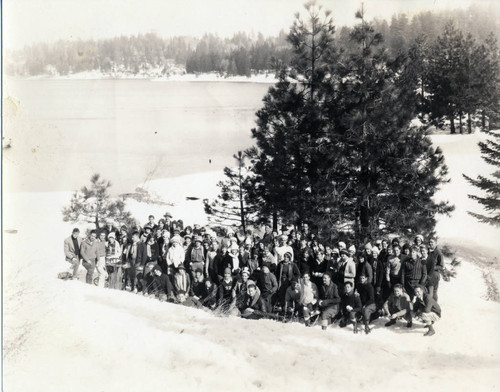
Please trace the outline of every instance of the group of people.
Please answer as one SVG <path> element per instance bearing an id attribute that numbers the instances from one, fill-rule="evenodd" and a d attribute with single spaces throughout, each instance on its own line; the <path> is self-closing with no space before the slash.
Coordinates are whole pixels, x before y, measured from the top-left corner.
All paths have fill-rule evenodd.
<path id="1" fill-rule="evenodd" d="M 340 241 L 334 244 L 321 243 L 306 223 L 299 230 L 283 228 L 282 232 L 273 231 L 270 225 L 265 225 L 261 236 L 251 230 L 235 232 L 228 230 L 224 236 L 218 236 L 212 231 L 198 225 L 184 227 L 182 221 L 174 221 L 168 212 L 158 223 L 152 215 L 144 226 L 131 228 L 124 226 L 119 229 L 110 224 L 99 230 L 92 230 L 83 240 L 77 227 L 64 242 L 66 260 L 70 265 L 67 278 L 76 279 L 80 264 L 87 270 L 85 282 L 121 290 L 125 290 L 192 307 L 204 308 L 224 314 L 253 319 L 282 317 L 286 319 L 302 320 L 307 327 L 319 322 L 324 330 L 334 322 L 343 328 L 352 323 L 354 333 L 358 333 L 361 324 L 366 334 L 371 332 L 370 323 L 380 317 L 387 317 L 386 327 L 393 325 L 400 319 L 406 321 L 406 328 L 412 328 L 414 317 L 421 320 L 427 329 L 425 337 L 435 334 L 434 325 L 441 317 L 438 295 L 440 275 L 444 268 L 443 256 L 437 247 L 436 238 L 426 240 L 419 234 L 411 242 L 401 243 L 400 239 L 382 239 L 364 244 L 360 247 Z"/>

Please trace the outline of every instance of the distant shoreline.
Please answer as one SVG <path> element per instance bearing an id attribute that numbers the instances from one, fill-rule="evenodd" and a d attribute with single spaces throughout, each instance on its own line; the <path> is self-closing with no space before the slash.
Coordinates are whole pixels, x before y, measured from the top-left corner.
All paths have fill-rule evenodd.
<path id="1" fill-rule="evenodd" d="M 169 76 L 161 76 L 157 74 L 142 74 L 112 73 L 107 74 L 96 71 L 82 72 L 69 75 L 41 75 L 26 77 L 9 77 L 13 79 L 24 80 L 147 80 L 155 82 L 226 82 L 249 83 L 262 83 L 273 84 L 278 81 L 273 73 L 265 73 L 249 76 L 222 76 L 216 73 L 182 74 L 173 74 Z"/>

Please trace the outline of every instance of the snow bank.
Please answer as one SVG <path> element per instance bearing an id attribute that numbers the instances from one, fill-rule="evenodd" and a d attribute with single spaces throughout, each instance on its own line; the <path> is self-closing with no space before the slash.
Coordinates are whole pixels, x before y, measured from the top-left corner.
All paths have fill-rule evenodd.
<path id="1" fill-rule="evenodd" d="M 425 339 L 418 322 L 410 331 L 403 324 L 390 328 L 383 327 L 384 320 L 375 321 L 371 335 L 353 335 L 351 326 L 341 330 L 336 326 L 323 333 L 319 327 L 307 328 L 300 324 L 283 324 L 272 321 L 247 321 L 235 318 L 219 318 L 202 311 L 164 303 L 130 294 L 86 285 L 81 282 L 66 282 L 55 279 L 56 273 L 64 269 L 63 239 L 70 234 L 72 225 L 61 221 L 61 207 L 70 201 L 71 192 L 4 194 L 4 315 L 4 389 L 8 391 L 131 391 L 172 388 L 178 391 L 258 391 L 297 390 L 320 391 L 332 389 L 382 391 L 390 390 L 465 391 L 486 391 L 498 389 L 500 304 L 484 300 L 486 289 L 480 264 L 498 252 L 483 253 L 473 241 L 498 247 L 498 232 L 473 220 L 465 212 L 472 207 L 466 195 L 470 188 L 461 179 L 462 170 L 470 174 L 492 171 L 487 167 L 483 167 L 475 149 L 477 135 L 434 139 L 444 150 L 449 165 L 452 182 L 443 187 L 440 196 L 448 198 L 458 207 L 452 217 L 440 219 L 438 227 L 442 243 L 462 244 L 462 262 L 456 279 L 441 283 L 440 295 L 443 317 L 436 327 L 437 335 Z M 159 216 L 167 210 L 187 223 L 202 222 L 201 199 L 215 196 L 217 189 L 215 185 L 222 173 L 215 172 L 148 182 L 150 189 L 173 203 L 173 207 L 153 207 L 131 202 L 129 206 L 137 217 L 145 221 L 150 212 Z M 195 201 L 186 201 L 186 196 L 201 198 Z M 472 242 L 463 242 L 467 236 Z"/>

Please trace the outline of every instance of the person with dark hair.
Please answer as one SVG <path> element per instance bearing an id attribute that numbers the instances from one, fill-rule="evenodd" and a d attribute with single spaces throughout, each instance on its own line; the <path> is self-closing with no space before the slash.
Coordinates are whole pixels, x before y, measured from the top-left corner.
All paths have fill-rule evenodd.
<path id="1" fill-rule="evenodd" d="M 155 218 L 153 215 L 149 215 L 148 220 L 148 224 L 147 222 L 144 226 L 144 229 L 150 229 L 151 232 L 155 231 L 157 228 L 157 226 L 155 222 Z"/>
<path id="2" fill-rule="evenodd" d="M 87 271 L 86 278 L 86 284 L 93 284 L 93 276 L 95 271 L 97 259 L 97 246 L 96 244 L 97 234 L 96 230 L 92 230 L 89 235 L 81 244 L 80 254 L 82 258 L 82 264 Z"/>
<path id="3" fill-rule="evenodd" d="M 421 318 L 425 327 L 429 329 L 423 336 L 431 336 L 435 334 L 435 331 L 433 327 L 434 323 L 440 320 L 441 316 L 441 309 L 440 307 L 430 294 L 425 293 L 424 286 L 418 285 L 415 289 L 414 308 L 415 316 Z"/>
<path id="4" fill-rule="evenodd" d="M 368 283 L 372 284 L 373 282 L 373 271 L 372 266 L 371 264 L 367 262 L 367 257 L 365 253 L 362 252 L 358 254 L 358 265 L 356 269 L 356 282 L 359 282 L 361 274 L 366 276 Z"/>
<path id="5" fill-rule="evenodd" d="M 209 278 L 208 278 L 204 281 L 208 294 L 202 302 L 202 305 L 208 308 L 214 310 L 217 304 L 217 298 L 218 286 Z"/>
<path id="6" fill-rule="evenodd" d="M 348 280 L 344 285 L 344 291 L 341 297 L 341 319 L 339 323 L 339 327 L 344 328 L 350 323 L 354 324 L 353 325 L 353 330 L 354 334 L 358 334 L 357 321 L 357 314 L 362 310 L 362 305 L 359 294 L 354 291 L 354 284 Z"/>
<path id="7" fill-rule="evenodd" d="M 255 284 L 249 284 L 247 289 L 247 293 L 244 300 L 244 309 L 241 315 L 243 318 L 250 319 L 260 319 L 264 317 L 269 310 L 266 301 L 264 301 L 259 293 Z"/>
<path id="8" fill-rule="evenodd" d="M 182 292 L 186 294 L 190 293 L 191 287 L 191 279 L 188 273 L 187 273 L 183 264 L 178 265 L 177 271 L 173 278 L 173 284 L 174 294 L 177 295 Z"/>
<path id="9" fill-rule="evenodd" d="M 331 274 L 328 272 L 324 273 L 322 278 L 323 282 L 319 289 L 319 299 L 318 303 L 321 314 L 321 321 L 322 329 L 326 331 L 329 321 L 337 315 L 339 311 L 339 307 L 340 299 L 337 286 L 331 279 Z"/>
<path id="10" fill-rule="evenodd" d="M 135 231 L 132 235 L 132 242 L 127 251 L 126 258 L 126 262 L 125 281 L 125 288 L 129 282 L 130 284 L 130 290 L 136 293 L 138 292 L 137 283 L 142 277 L 143 266 L 146 260 L 147 256 L 145 244 L 140 241 L 140 236 L 139 232 Z"/>
<path id="11" fill-rule="evenodd" d="M 366 275 L 361 274 L 359 283 L 356 290 L 358 292 L 361 302 L 362 306 L 361 311 L 365 332 L 367 334 L 371 332 L 369 325 L 371 318 L 372 314 L 376 314 L 377 307 L 375 301 L 375 294 L 373 285 L 369 283 Z"/>
<path id="12" fill-rule="evenodd" d="M 293 277 L 288 288 L 286 289 L 284 301 L 284 305 L 283 307 L 285 314 L 295 315 L 299 315 L 301 308 L 300 300 L 302 296 L 301 287 L 299 283 L 299 279 L 297 277 Z"/>
<path id="13" fill-rule="evenodd" d="M 205 285 L 203 271 L 200 269 L 196 269 L 194 272 L 194 278 L 192 282 L 191 287 L 190 295 L 194 300 L 203 301 L 208 295 L 209 294 Z"/>
<path id="14" fill-rule="evenodd" d="M 232 276 L 232 272 L 230 268 L 225 268 L 223 274 L 223 278 L 219 285 L 217 296 L 217 306 L 220 311 L 226 314 L 230 309 L 233 299 L 233 290 L 235 283 Z"/>
<path id="15" fill-rule="evenodd" d="M 79 238 L 80 231 L 78 228 L 74 228 L 70 237 L 66 238 L 64 241 L 64 246 L 65 260 L 71 264 L 69 268 L 69 274 L 71 279 L 77 279 L 77 274 L 80 263 L 81 256 L 80 252 L 82 241 L 80 237 Z"/>
<path id="16" fill-rule="evenodd" d="M 424 285 L 427 279 L 427 271 L 426 267 L 421 262 L 418 256 L 419 252 L 417 246 L 412 246 L 410 255 L 404 262 L 402 269 L 402 283 L 407 293 L 410 297 L 410 299 L 413 299 L 415 295 L 415 287 L 418 285 Z"/>
<path id="17" fill-rule="evenodd" d="M 152 296 L 158 298 L 160 302 L 164 302 L 168 300 L 174 300 L 174 293 L 173 286 L 168 275 L 163 273 L 161 269 L 158 265 L 155 265 L 152 270 L 147 276 L 144 290 L 144 294 Z"/>
<path id="18" fill-rule="evenodd" d="M 407 327 L 411 329 L 412 323 L 412 319 L 410 311 L 410 304 L 411 304 L 409 296 L 405 293 L 404 293 L 402 284 L 398 283 L 393 286 L 393 294 L 390 295 L 388 299 L 384 304 L 384 309 L 385 313 L 389 316 L 389 321 L 385 324 L 386 328 L 395 324 L 398 318 L 403 317 L 407 322 Z"/>
<path id="19" fill-rule="evenodd" d="M 276 270 L 276 274 L 278 285 L 278 290 L 276 296 L 277 301 L 277 305 L 283 307 L 285 300 L 285 295 L 287 290 L 290 285 L 293 278 L 298 279 L 300 276 L 300 272 L 296 264 L 292 263 L 292 259 L 293 255 L 289 252 L 284 253 L 284 259 L 279 263 Z"/>
<path id="20" fill-rule="evenodd" d="M 325 255 L 323 251 L 318 250 L 314 259 L 311 263 L 309 271 L 310 273 L 311 279 L 319 288 L 323 282 L 322 278 L 324 274 L 327 270 L 327 263 L 325 259 Z"/>

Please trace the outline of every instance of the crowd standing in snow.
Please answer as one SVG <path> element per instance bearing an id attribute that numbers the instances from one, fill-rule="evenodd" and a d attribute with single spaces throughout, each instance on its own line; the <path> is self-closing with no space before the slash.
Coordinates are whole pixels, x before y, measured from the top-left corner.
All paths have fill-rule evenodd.
<path id="1" fill-rule="evenodd" d="M 425 243 L 423 236 L 417 235 L 412 243 L 401 244 L 399 239 L 382 239 L 358 247 L 341 241 L 335 244 L 320 243 L 306 223 L 298 230 L 273 231 L 267 224 L 261 237 L 249 230 L 235 233 L 229 229 L 224 237 L 219 237 L 211 230 L 198 225 L 183 227 L 182 221 L 174 221 L 167 212 L 156 224 L 154 216 L 141 228 L 116 227 L 109 225 L 98 232 L 94 230 L 82 241 L 78 227 L 64 242 L 66 261 L 72 264 L 66 278 L 76 279 L 80 263 L 87 270 L 86 282 L 157 298 L 161 300 L 249 319 L 274 318 L 297 321 L 302 320 L 307 327 L 320 323 L 323 329 L 336 322 L 342 329 L 352 323 L 354 333 L 358 333 L 358 325 L 362 323 L 365 333 L 371 333 L 370 322 L 380 317 L 387 317 L 386 327 L 396 324 L 398 319 L 405 320 L 407 329 L 413 327 L 413 318 L 420 319 L 427 328 L 426 337 L 435 334 L 433 324 L 441 318 L 441 309 L 437 303 L 440 275 L 444 268 L 443 256 L 436 246 L 436 238 L 431 238 Z"/>

